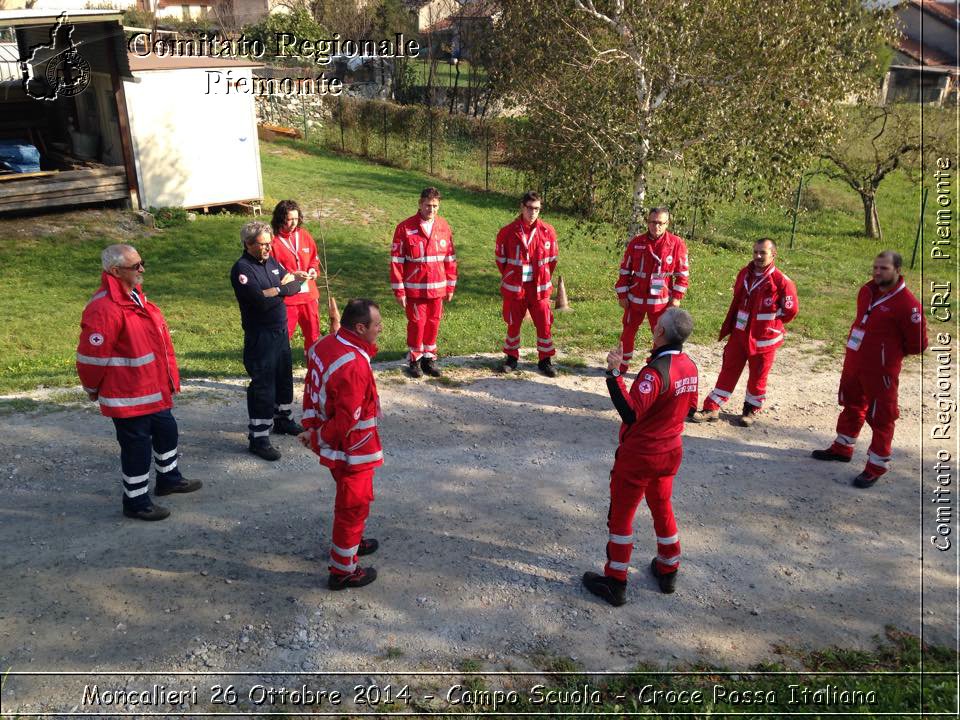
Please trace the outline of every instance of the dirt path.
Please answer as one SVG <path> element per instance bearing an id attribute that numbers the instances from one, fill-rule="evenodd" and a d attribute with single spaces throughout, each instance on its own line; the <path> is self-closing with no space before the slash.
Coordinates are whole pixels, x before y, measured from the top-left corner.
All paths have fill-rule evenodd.
<path id="1" fill-rule="evenodd" d="M 468 658 L 484 669 L 537 669 L 551 658 L 564 657 L 589 670 L 627 668 L 642 660 L 668 664 L 691 660 L 737 668 L 773 656 L 775 645 L 871 647 L 887 623 L 919 633 L 920 543 L 918 528 L 920 449 L 918 366 L 904 372 L 893 472 L 870 492 L 852 489 L 848 480 L 861 469 L 865 442 L 851 465 L 815 463 L 807 455 L 832 439 L 839 364 L 795 342 L 778 357 L 765 419 L 748 432 L 727 422 L 687 428 L 685 458 L 674 492 L 684 556 L 677 594 L 662 597 L 645 571 L 655 547 L 646 506 L 639 512 L 628 605 L 616 610 L 586 594 L 578 580 L 583 571 L 602 567 L 608 479 L 618 424 L 598 369 L 571 370 L 553 382 L 528 371 L 519 379 L 503 379 L 482 368 L 450 370 L 448 383 L 406 380 L 392 365 L 379 366 L 386 465 L 378 474 L 368 534 L 382 541 L 374 562 L 382 578 L 365 590 L 332 594 L 324 588 L 333 490 L 328 474 L 289 437 L 278 440 L 284 459 L 269 465 L 246 453 L 243 382 L 191 382 L 176 412 L 181 428 L 182 468 L 207 484 L 201 493 L 166 500 L 174 516 L 156 525 L 122 519 L 116 448 L 110 423 L 89 407 L 7 414 L 0 437 L 0 542 L 0 668 L 18 670 L 118 670 L 130 673 L 111 684 L 140 687 L 135 670 L 381 671 L 455 669 Z M 2 710 L 68 709 L 78 702 L 83 679 L 46 676 L 8 678 Z M 952 611 L 951 576 L 927 573 L 926 622 L 948 627 Z M 719 368 L 720 347 L 691 348 L 708 392 Z M 740 408 L 742 385 L 729 407 Z"/>

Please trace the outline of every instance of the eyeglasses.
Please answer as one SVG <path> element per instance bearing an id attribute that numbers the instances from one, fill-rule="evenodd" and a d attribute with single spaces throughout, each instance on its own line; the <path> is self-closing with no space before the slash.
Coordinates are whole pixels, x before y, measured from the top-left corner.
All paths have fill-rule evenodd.
<path id="1" fill-rule="evenodd" d="M 525 208 L 531 211 L 538 212 L 541 210 L 541 206 L 538 206 L 524 205 Z"/>
<path id="2" fill-rule="evenodd" d="M 130 271 L 135 270 L 145 270 L 145 264 L 143 260 L 129 266 L 123 266 L 121 265 L 117 266 L 118 269 Z"/>

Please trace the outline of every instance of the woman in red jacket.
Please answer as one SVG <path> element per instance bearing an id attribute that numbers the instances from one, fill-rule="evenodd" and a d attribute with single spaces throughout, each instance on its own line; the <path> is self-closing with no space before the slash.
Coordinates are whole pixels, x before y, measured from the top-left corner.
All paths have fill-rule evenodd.
<path id="1" fill-rule="evenodd" d="M 271 252 L 275 260 L 302 283 L 300 293 L 285 297 L 288 331 L 291 341 L 299 324 L 304 340 L 305 356 L 313 344 L 320 338 L 320 328 L 318 310 L 319 293 L 315 280 L 319 273 L 320 267 L 316 243 L 310 234 L 303 226 L 303 212 L 294 200 L 283 200 L 274 208 L 271 224 L 275 237 Z"/>

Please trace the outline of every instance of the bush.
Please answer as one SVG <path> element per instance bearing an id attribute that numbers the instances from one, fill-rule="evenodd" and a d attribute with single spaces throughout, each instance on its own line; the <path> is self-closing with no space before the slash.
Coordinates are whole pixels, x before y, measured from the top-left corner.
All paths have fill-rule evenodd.
<path id="1" fill-rule="evenodd" d="M 162 207 L 160 208 L 150 207 L 149 212 L 153 215 L 156 228 L 171 228 L 183 225 L 188 222 L 187 215 L 187 211 L 181 207 Z"/>

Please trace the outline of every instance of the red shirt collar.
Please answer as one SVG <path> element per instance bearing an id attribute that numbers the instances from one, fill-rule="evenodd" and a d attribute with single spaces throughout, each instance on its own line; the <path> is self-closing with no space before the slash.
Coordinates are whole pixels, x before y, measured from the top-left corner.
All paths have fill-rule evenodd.
<path id="1" fill-rule="evenodd" d="M 105 271 L 102 271 L 101 278 L 101 285 L 100 290 L 107 292 L 111 299 L 119 303 L 123 303 L 136 304 L 130 296 L 124 289 L 121 282 L 114 276 Z M 134 288 L 139 294 L 142 301 L 146 304 L 147 300 L 141 285 Z"/>
<path id="2" fill-rule="evenodd" d="M 337 336 L 353 345 L 357 346 L 366 353 L 371 359 L 377 354 L 378 350 L 377 345 L 369 343 L 354 332 L 348 329 L 341 327 L 337 332 Z"/>

